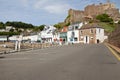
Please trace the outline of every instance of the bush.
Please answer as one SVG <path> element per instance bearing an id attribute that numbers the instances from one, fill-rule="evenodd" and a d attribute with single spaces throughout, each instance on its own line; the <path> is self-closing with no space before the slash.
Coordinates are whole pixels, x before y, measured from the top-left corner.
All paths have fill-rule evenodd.
<path id="1" fill-rule="evenodd" d="M 97 16 L 96 15 L 96 19 L 100 21 L 101 22 L 111 22 L 109 23 L 113 22 L 113 19 L 111 18 L 106 14 L 101 14 Z"/>
<path id="2" fill-rule="evenodd" d="M 119 19 L 118 24 L 120 24 L 120 20 Z"/>

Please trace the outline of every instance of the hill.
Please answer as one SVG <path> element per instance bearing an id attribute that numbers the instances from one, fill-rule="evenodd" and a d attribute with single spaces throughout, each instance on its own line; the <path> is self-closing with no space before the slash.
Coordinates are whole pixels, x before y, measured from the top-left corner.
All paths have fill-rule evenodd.
<path id="1" fill-rule="evenodd" d="M 72 24 L 73 23 L 85 21 L 92 20 L 90 19 L 94 20 L 92 19 L 96 18 L 96 16 L 100 14 L 104 14 L 104 13 L 109 15 L 114 21 L 118 21 L 120 18 L 120 16 L 119 9 L 116 8 L 114 3 L 112 3 L 108 1 L 107 3 L 102 3 L 95 5 L 97 4 L 87 5 L 82 12 L 82 10 L 78 10 L 70 9 L 69 8 L 68 15 L 65 20 L 64 22 L 67 24 L 68 23 Z"/>
<path id="2" fill-rule="evenodd" d="M 110 34 L 108 38 L 109 38 L 109 43 L 110 43 L 120 48 L 120 24 L 118 24 L 115 30 Z"/>

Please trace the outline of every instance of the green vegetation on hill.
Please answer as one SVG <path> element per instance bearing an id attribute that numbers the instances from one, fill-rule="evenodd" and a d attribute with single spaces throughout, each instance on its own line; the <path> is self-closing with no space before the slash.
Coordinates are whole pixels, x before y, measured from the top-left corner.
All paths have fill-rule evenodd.
<path id="1" fill-rule="evenodd" d="M 120 24 L 120 20 L 119 19 L 118 24 Z"/>
<path id="2" fill-rule="evenodd" d="M 16 28 L 21 28 L 25 29 L 29 28 L 33 28 L 35 27 L 31 24 L 29 24 L 21 22 L 9 22 L 9 21 L 4 24 L 7 26 L 12 26 Z"/>
<path id="3" fill-rule="evenodd" d="M 56 27 L 58 30 L 64 27 L 65 26 L 67 25 L 63 22 L 56 24 L 53 26 Z"/>
<path id="4" fill-rule="evenodd" d="M 103 27 L 104 28 L 106 32 L 110 32 L 114 31 L 116 27 L 115 28 L 116 25 L 114 23 L 112 18 L 111 18 L 106 14 L 101 14 L 95 17 L 97 18 L 95 19 L 99 20 L 99 25 Z"/>
<path id="5" fill-rule="evenodd" d="M 63 27 L 59 24 L 55 24 L 54 26 L 58 29 L 61 29 Z"/>
<path id="6" fill-rule="evenodd" d="M 7 21 L 6 23 L 0 22 L 0 29 L 6 29 L 7 26 L 11 26 L 14 28 L 11 28 L 9 32 L 4 31 L 6 32 L 0 32 L 0 35 L 9 35 L 7 36 L 11 35 L 9 36 L 14 35 L 19 35 L 17 34 L 23 33 L 24 35 L 24 33 L 28 34 L 34 32 L 38 32 L 43 30 L 45 25 L 35 26 L 34 25 L 22 22 L 12 21 L 14 22 Z"/>
<path id="7" fill-rule="evenodd" d="M 37 27 L 34 27 L 34 30 L 32 31 L 38 32 L 43 30 L 45 26 L 44 24 Z"/>
<path id="8" fill-rule="evenodd" d="M 2 22 L 0 22 L 0 29 L 5 29 L 5 24 Z"/>
<path id="9" fill-rule="evenodd" d="M 96 18 L 97 19 L 101 22 L 109 22 L 110 23 L 114 21 L 112 20 L 114 19 L 110 18 L 108 14 L 99 14 L 101 15 L 97 15 Z"/>
<path id="10" fill-rule="evenodd" d="M 106 32 L 110 32 L 114 31 L 116 27 L 115 28 L 115 23 L 114 25 L 112 24 L 107 23 L 103 22 L 99 22 L 100 23 L 98 24 L 104 28 Z"/>
<path id="11" fill-rule="evenodd" d="M 12 36 L 13 35 L 19 35 L 21 33 L 17 32 L 0 32 L 0 35 Z"/>

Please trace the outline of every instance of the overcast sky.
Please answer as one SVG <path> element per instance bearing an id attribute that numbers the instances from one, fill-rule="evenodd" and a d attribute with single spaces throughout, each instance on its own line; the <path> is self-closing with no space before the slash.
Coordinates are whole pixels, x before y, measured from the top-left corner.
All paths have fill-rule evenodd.
<path id="1" fill-rule="evenodd" d="M 34 25 L 43 25 L 41 24 L 51 25 L 55 24 L 59 22 L 63 22 L 66 17 L 68 13 L 68 10 L 71 8 L 79 10 L 83 10 L 86 5 L 91 4 L 97 4 L 101 2 L 102 3 L 106 2 L 106 0 L 0 0 L 0 21 L 4 22 L 9 21 L 21 21 L 26 23 L 30 23 Z M 110 1 L 115 3 L 117 8 L 119 8 L 120 10 L 120 0 L 110 0 Z"/>

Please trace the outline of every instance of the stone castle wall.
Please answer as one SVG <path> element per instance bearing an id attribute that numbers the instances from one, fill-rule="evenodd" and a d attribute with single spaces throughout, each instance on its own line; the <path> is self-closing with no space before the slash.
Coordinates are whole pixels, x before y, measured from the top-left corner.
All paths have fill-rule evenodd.
<path id="1" fill-rule="evenodd" d="M 94 5 L 96 4 L 89 5 L 85 7 L 84 11 L 77 10 L 71 9 L 70 9 L 68 13 L 69 17 L 65 19 L 65 23 L 69 23 L 67 22 L 73 23 L 80 22 L 86 20 L 86 16 L 88 18 L 93 18 L 100 14 L 106 13 L 107 14 L 115 20 L 116 20 L 120 19 L 120 16 L 119 9 L 117 9 L 113 3 L 108 2 L 104 4 L 100 3 L 99 5 Z"/>

